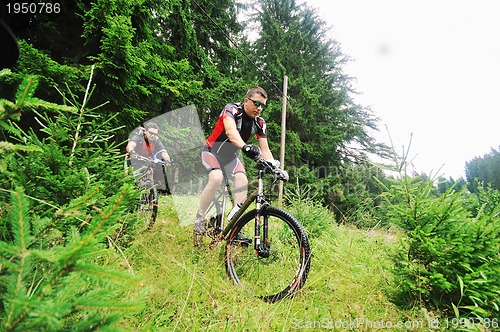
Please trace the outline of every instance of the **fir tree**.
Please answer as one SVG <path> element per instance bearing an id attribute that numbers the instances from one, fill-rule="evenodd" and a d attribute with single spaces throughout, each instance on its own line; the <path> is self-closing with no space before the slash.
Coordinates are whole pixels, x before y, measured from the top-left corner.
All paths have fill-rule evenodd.
<path id="1" fill-rule="evenodd" d="M 138 283 L 138 279 L 130 272 L 114 270 L 105 265 L 103 259 L 118 255 L 107 245 L 118 228 L 122 227 L 128 208 L 134 206 L 133 200 L 138 194 L 131 179 L 125 176 L 123 169 L 123 157 L 117 145 L 107 142 L 114 131 L 109 122 L 101 118 L 97 109 L 86 108 L 92 90 L 90 80 L 82 103 L 66 99 L 69 105 L 57 105 L 35 98 L 36 77 L 26 77 L 18 90 L 15 101 L 0 100 L 1 105 L 7 105 L 0 121 L 4 136 L 10 140 L 2 143 L 0 206 L 0 324 L 3 331 L 41 330 L 46 331 L 91 331 L 103 328 L 112 329 L 113 323 L 128 313 L 132 313 L 140 309 L 142 301 L 137 294 L 128 294 L 124 285 Z M 17 120 L 20 112 L 33 112 L 42 129 L 37 133 L 32 129 L 25 133 L 11 119 Z"/>

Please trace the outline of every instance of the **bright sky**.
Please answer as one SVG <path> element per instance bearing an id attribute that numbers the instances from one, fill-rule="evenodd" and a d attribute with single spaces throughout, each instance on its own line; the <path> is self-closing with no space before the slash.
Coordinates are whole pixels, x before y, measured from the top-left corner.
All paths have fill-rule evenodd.
<path id="1" fill-rule="evenodd" d="M 398 152 L 402 154 L 403 146 L 407 147 L 413 133 L 410 156 L 417 171 L 435 175 L 440 168 L 439 175 L 456 179 L 464 175 L 465 163 L 477 156 L 481 156 L 500 146 L 500 44 L 499 40 L 500 24 L 498 17 L 500 2 L 493 0 L 306 0 L 309 6 L 319 9 L 318 14 L 332 28 L 330 37 L 340 43 L 342 52 L 354 60 L 344 68 L 346 72 L 357 79 L 355 86 L 361 95 L 354 98 L 362 106 L 370 106 L 375 115 L 380 118 L 380 132 L 375 135 L 380 142 L 389 143 L 386 125 Z"/>

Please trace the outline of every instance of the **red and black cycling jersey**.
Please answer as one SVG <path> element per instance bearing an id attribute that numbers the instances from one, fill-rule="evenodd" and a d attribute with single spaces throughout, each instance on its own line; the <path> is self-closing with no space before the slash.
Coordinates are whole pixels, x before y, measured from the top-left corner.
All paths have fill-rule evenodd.
<path id="1" fill-rule="evenodd" d="M 244 142 L 248 142 L 255 134 L 259 138 L 266 138 L 266 124 L 263 118 L 259 116 L 254 119 L 250 118 L 245 112 L 243 103 L 233 103 L 225 106 L 219 117 L 212 133 L 206 140 L 205 145 L 209 148 L 211 152 L 220 156 L 233 157 L 238 149 L 229 140 L 226 134 L 223 121 L 226 117 L 230 117 L 234 119 L 239 133 Z"/>
<path id="2" fill-rule="evenodd" d="M 130 139 L 132 141 L 136 143 L 136 147 L 134 149 L 138 154 L 144 157 L 152 159 L 157 159 L 159 154 L 162 152 L 167 152 L 163 144 L 160 139 L 152 140 L 146 140 L 144 136 L 144 130 L 145 129 L 141 128 L 136 131 Z"/>

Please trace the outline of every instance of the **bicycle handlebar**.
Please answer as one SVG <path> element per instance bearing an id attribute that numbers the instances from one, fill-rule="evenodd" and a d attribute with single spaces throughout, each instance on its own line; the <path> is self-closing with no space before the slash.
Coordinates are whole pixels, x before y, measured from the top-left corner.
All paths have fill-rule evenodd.
<path id="1" fill-rule="evenodd" d="M 173 163 L 170 161 L 166 161 L 158 159 L 152 159 L 136 154 L 132 155 L 134 156 L 130 156 L 131 159 L 135 159 L 147 162 L 151 164 L 155 164 L 165 166 L 169 166 Z"/>
<path id="2" fill-rule="evenodd" d="M 289 180 L 289 176 L 287 172 L 286 171 L 281 169 L 271 162 L 261 157 L 259 157 L 256 161 L 258 170 L 262 170 L 266 173 L 275 175 L 276 180 L 287 181 Z"/>

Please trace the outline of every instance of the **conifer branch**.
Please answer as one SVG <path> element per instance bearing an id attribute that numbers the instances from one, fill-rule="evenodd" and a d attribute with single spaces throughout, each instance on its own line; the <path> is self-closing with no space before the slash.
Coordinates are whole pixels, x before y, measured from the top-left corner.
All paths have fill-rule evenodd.
<path id="1" fill-rule="evenodd" d="M 75 269 L 92 277 L 98 277 L 104 280 L 113 280 L 116 282 L 121 282 L 136 283 L 139 281 L 135 277 L 129 274 L 126 274 L 123 272 L 112 270 L 108 268 L 94 265 L 78 263 L 75 265 Z"/>
<path id="2" fill-rule="evenodd" d="M 2 141 L 0 141 L 0 152 L 3 152 L 8 150 L 15 151 L 34 152 L 42 152 L 41 148 L 35 146 L 31 146 L 14 144 L 8 142 Z"/>
<path id="3" fill-rule="evenodd" d="M 112 306 L 104 304 L 100 305 L 96 304 L 91 305 L 89 304 L 84 305 L 82 304 L 77 304 L 76 303 L 75 308 L 82 309 L 105 310 L 123 310 L 134 311 L 139 310 L 141 306 L 134 303 L 118 303 Z"/>
<path id="4" fill-rule="evenodd" d="M 15 235 L 16 243 L 19 244 L 23 253 L 27 250 L 27 239 L 29 236 L 29 224 L 26 219 L 27 211 L 28 209 L 26 199 L 23 193 L 21 188 L 17 188 L 16 191 L 11 193 L 11 201 L 13 205 L 11 212 L 11 221 Z"/>
<path id="5" fill-rule="evenodd" d="M 38 234 L 35 238 L 29 245 L 29 247 L 36 243 L 52 229 L 62 220 L 62 217 L 73 217 L 79 220 L 83 223 L 85 221 L 81 218 L 78 217 L 82 215 L 82 212 L 77 209 L 81 208 L 87 205 L 94 196 L 100 191 L 98 187 L 91 191 L 89 190 L 83 198 L 81 197 L 71 202 L 67 208 L 62 208 L 58 209 L 55 213 L 56 219 L 44 227 Z M 33 199 L 57 209 L 57 207 L 44 201 L 31 197 Z"/>
<path id="6" fill-rule="evenodd" d="M 21 115 L 17 108 L 15 104 L 9 101 L 4 99 L 0 99 L 0 120 L 7 119 L 19 120 Z M 9 131 L 11 131 L 11 127 L 6 124 L 8 123 L 4 122 L 0 122 L 0 126 L 5 129 Z"/>
<path id="7" fill-rule="evenodd" d="M 125 209 L 134 185 L 116 186 L 123 177 L 122 168 L 110 167 L 107 175 L 96 173 L 110 164 L 117 165 L 116 160 L 123 158 L 115 143 L 107 141 L 117 129 L 111 124 L 117 115 L 101 120 L 101 116 L 86 107 L 93 90 L 91 86 L 94 66 L 92 70 L 82 105 L 56 105 L 34 97 L 38 77 L 28 75 L 18 88 L 15 102 L 0 99 L 0 128 L 11 133 L 18 142 L 0 142 L 0 153 L 4 151 L 7 157 L 0 162 L 0 174 L 5 180 L 15 176 L 17 171 L 27 173 L 16 178 L 14 183 L 26 186 L 13 189 L 0 188 L 0 194 L 10 196 L 4 217 L 10 223 L 3 235 L 8 242 L 0 241 L 0 326 L 0 330 L 12 331 L 23 330 L 66 330 L 75 327 L 75 318 L 81 318 L 76 325 L 83 330 L 94 330 L 109 326 L 120 317 L 120 311 L 137 310 L 141 304 L 124 301 L 122 288 L 109 286 L 138 282 L 128 261 L 129 271 L 121 271 L 95 263 L 92 254 L 96 245 L 101 246 L 110 232 L 114 230 L 120 221 L 121 212 Z M 30 109 L 42 127 L 43 139 L 33 129 L 26 133 L 17 125 L 7 120 L 17 120 L 15 115 L 23 110 Z M 113 313 L 99 311 L 99 307 L 117 310 Z M 79 161 L 80 151 L 84 152 L 86 159 Z M 17 151 L 35 151 L 40 153 L 14 153 Z M 126 260 L 125 254 L 115 245 Z M 18 158 L 15 163 L 9 163 L 14 158 Z M 88 278 L 98 281 L 89 283 Z M 67 169 L 68 163 L 74 169 Z M 51 146 L 47 150 L 47 140 Z"/>
<path id="8" fill-rule="evenodd" d="M 12 263 L 16 265 L 14 271 L 18 273 L 14 275 L 16 279 L 14 289 L 15 295 L 18 301 L 12 303 L 7 318 L 6 327 L 10 328 L 15 327 L 22 318 L 15 319 L 15 313 L 20 303 L 27 311 L 27 303 L 24 301 L 19 301 L 21 299 L 25 298 L 23 291 L 23 279 L 27 270 L 29 270 L 28 264 L 28 258 L 30 254 L 27 248 L 28 239 L 30 235 L 29 221 L 25 219 L 28 213 L 28 206 L 26 198 L 24 195 L 22 188 L 16 188 L 16 191 L 11 192 L 11 198 L 12 208 L 10 214 L 10 221 L 14 235 L 14 243 L 19 247 L 15 254 L 12 258 L 16 257 L 20 258 L 18 263 Z"/>
<path id="9" fill-rule="evenodd" d="M 124 187 L 122 191 L 116 199 L 114 199 L 114 204 L 110 207 L 109 207 L 107 212 L 105 213 L 101 213 L 101 220 L 96 226 L 90 235 L 94 237 L 95 236 L 96 236 L 99 231 L 102 227 L 114 214 L 121 206 L 123 201 L 125 200 L 129 193 L 128 189 Z"/>
<path id="10" fill-rule="evenodd" d="M 11 320 L 13 317 L 15 306 L 13 305 L 9 314 L 8 319 L 5 326 L 12 330 L 28 315 L 30 307 L 27 302 L 24 302 L 24 311 L 19 314 L 15 320 L 11 322 Z M 65 275 L 67 274 L 67 272 L 72 270 L 72 267 L 68 267 L 61 269 L 59 273 L 53 277 L 51 282 L 47 285 L 43 287 L 42 291 L 38 297 L 39 301 L 43 299 L 50 291 L 55 284 Z"/>
<path id="11" fill-rule="evenodd" d="M 31 87 L 36 88 L 37 84 L 37 83 L 33 76 L 30 76 L 26 78 L 25 77 L 16 97 L 17 101 L 16 106 L 19 110 L 20 109 L 22 108 L 27 97 L 29 96 Z"/>
<path id="12" fill-rule="evenodd" d="M 82 104 L 79 114 L 79 118 L 75 134 L 73 140 L 73 145 L 71 151 L 71 153 L 69 159 L 69 165 L 71 168 L 76 148 L 78 142 L 79 136 L 81 130 L 86 103 L 87 103 L 87 99 L 89 94 L 90 86 L 92 81 L 93 73 L 95 65 L 92 65 L 91 70 L 90 76 L 88 82 L 86 90 Z"/>
<path id="13" fill-rule="evenodd" d="M 81 253 L 84 248 L 94 241 L 95 236 L 104 224 L 115 211 L 117 210 L 121 203 L 127 195 L 127 190 L 124 190 L 120 196 L 115 200 L 115 204 L 111 207 L 107 213 L 101 215 L 101 220 L 90 235 L 79 241 L 71 248 L 69 248 L 69 253 L 60 263 L 61 267 L 58 272 L 53 274 L 51 279 L 48 284 L 43 287 L 38 297 L 39 302 L 48 295 L 52 289 L 59 281 L 63 277 L 76 270 L 78 252 Z M 6 326 L 14 327 L 27 316 L 29 308 L 27 306 L 14 322 L 10 323 L 14 312 L 14 305 L 12 308 L 10 317 Z M 95 273 L 99 271 L 98 275 L 115 279 L 119 278 L 119 280 L 130 280 L 130 278 L 124 278 L 123 275 L 115 274 L 109 272 L 104 273 L 102 269 L 98 269 L 94 268 L 93 271 Z M 78 266 L 82 269 L 85 265 L 79 264 Z M 92 267 L 86 266 L 90 269 Z"/>

